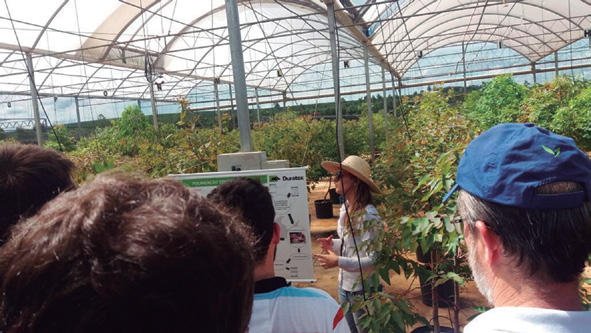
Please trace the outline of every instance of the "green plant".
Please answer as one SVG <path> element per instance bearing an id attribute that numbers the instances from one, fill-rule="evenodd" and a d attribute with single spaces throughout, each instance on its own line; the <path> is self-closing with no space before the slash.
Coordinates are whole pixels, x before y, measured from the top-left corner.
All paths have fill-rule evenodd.
<path id="1" fill-rule="evenodd" d="M 71 135 L 69 131 L 65 126 L 60 124 L 53 127 L 53 131 L 49 131 L 48 138 L 44 143 L 45 147 L 66 152 L 73 151 L 76 147 L 76 142 L 75 138 Z"/>
<path id="2" fill-rule="evenodd" d="M 456 208 L 452 201 L 446 204 L 442 204 L 442 195 L 451 189 L 456 168 L 456 162 L 459 158 L 459 152 L 463 150 L 464 146 L 457 146 L 439 157 L 432 172 L 424 176 L 414 190 L 424 194 L 420 201 L 417 213 L 402 218 L 400 222 L 402 233 L 409 236 L 405 239 L 405 250 L 416 251 L 419 244 L 423 255 L 430 256 L 430 269 L 418 269 L 417 273 L 423 276 L 425 281 L 430 281 L 433 309 L 434 332 L 439 332 L 437 287 L 449 280 L 454 280 L 454 318 L 453 322 L 455 331 L 459 332 L 459 321 L 458 317 L 459 309 L 458 301 L 459 297 L 458 284 L 463 284 L 464 280 L 459 274 L 461 263 L 458 254 L 460 243 L 463 238 L 462 229 L 457 223 L 458 219 Z"/>
<path id="3" fill-rule="evenodd" d="M 100 162 L 96 162 L 92 164 L 92 167 L 96 174 L 102 173 L 103 172 L 107 170 L 113 169 L 115 168 L 113 160 L 108 160 L 105 158 Z"/>
<path id="4" fill-rule="evenodd" d="M 571 137 L 575 140 L 579 148 L 583 149 L 587 151 L 591 150 L 591 85 L 581 91 L 577 96 L 569 101 L 568 105 L 559 109 L 553 119 L 551 125 L 551 129 L 557 133 Z"/>
<path id="5" fill-rule="evenodd" d="M 527 121 L 534 123 L 539 126 L 544 128 L 551 129 L 556 126 L 552 124 L 555 117 L 559 109 L 563 108 L 568 106 L 570 101 L 576 97 L 586 85 L 585 81 L 571 78 L 567 76 L 559 76 L 552 81 L 543 85 L 537 85 L 530 90 L 529 96 L 525 101 L 523 105 L 524 116 L 527 117 Z M 563 129 L 558 127 L 554 130 L 563 131 Z"/>
<path id="6" fill-rule="evenodd" d="M 485 130 L 499 123 L 514 122 L 518 122 L 522 114 L 522 110 L 521 106 L 524 100 L 528 95 L 528 88 L 515 82 L 510 74 L 497 76 L 489 82 L 485 83 L 483 87 L 480 91 L 479 97 L 474 105 L 473 109 L 468 109 L 467 115 L 472 119 L 477 122 L 481 129 Z"/>
<path id="7" fill-rule="evenodd" d="M 376 269 L 383 281 L 388 284 L 390 272 L 404 275 L 407 279 L 420 277 L 434 288 L 450 280 L 462 283 L 466 266 L 456 255 L 462 238 L 460 228 L 452 222 L 456 220 L 454 203 L 444 205 L 441 202 L 444 192 L 451 187 L 455 173 L 456 163 L 463 148 L 471 139 L 474 132 L 472 123 L 460 114 L 459 109 L 450 102 L 453 97 L 453 90 L 443 91 L 437 88 L 433 91 L 411 99 L 403 97 L 401 108 L 406 114 L 407 123 L 393 122 L 393 137 L 383 151 L 373 170 L 374 179 L 381 183 L 385 194 L 380 199 L 380 214 L 387 225 L 388 232 L 384 232 L 382 244 L 376 245 L 380 252 Z M 425 253 L 432 255 L 432 269 L 428 269 L 422 264 L 412 259 L 419 245 Z M 400 328 L 391 327 L 379 319 L 372 317 L 370 323 L 376 321 L 394 332 Z M 428 326 L 429 322 L 418 317 L 413 322 L 409 316 L 409 321 L 405 323 L 408 327 L 419 321 Z M 433 320 L 436 327 L 438 322 L 437 299 L 435 299 L 435 310 Z M 410 291 L 396 297 L 401 301 Z"/>

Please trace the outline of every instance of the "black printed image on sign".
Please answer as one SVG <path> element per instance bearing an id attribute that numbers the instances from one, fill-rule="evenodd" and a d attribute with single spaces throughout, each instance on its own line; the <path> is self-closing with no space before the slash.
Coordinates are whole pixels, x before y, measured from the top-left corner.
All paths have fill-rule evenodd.
<path id="1" fill-rule="evenodd" d="M 283 215 L 289 212 L 290 207 L 290 203 L 288 197 L 284 195 L 280 194 L 278 194 L 273 197 L 273 203 L 276 214 Z"/>

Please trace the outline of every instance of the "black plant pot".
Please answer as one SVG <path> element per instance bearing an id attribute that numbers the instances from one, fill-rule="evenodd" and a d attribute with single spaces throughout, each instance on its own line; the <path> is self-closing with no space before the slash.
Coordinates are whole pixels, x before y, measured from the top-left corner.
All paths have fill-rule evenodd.
<path id="1" fill-rule="evenodd" d="M 427 326 L 423 326 L 421 327 L 415 328 L 415 329 L 410 332 L 412 333 L 432 333 L 433 331 L 432 327 Z M 440 326 L 440 331 L 443 333 L 452 333 L 454 332 L 453 328 L 448 327 L 444 326 Z"/>
<path id="2" fill-rule="evenodd" d="M 430 250 L 423 254 L 422 248 L 419 244 L 416 251 L 416 257 L 418 262 L 423 263 L 427 263 L 425 264 L 431 263 L 431 254 Z"/>
<path id="3" fill-rule="evenodd" d="M 448 307 L 453 305 L 454 299 L 454 280 L 449 280 L 444 283 L 439 285 L 436 289 L 438 296 L 438 306 L 444 308 Z M 432 299 L 432 293 L 431 282 L 436 282 L 433 280 L 427 281 L 421 276 L 419 276 L 421 293 L 423 305 L 424 304 L 428 306 L 433 306 Z"/>
<path id="4" fill-rule="evenodd" d="M 330 200 L 326 200 L 322 199 L 323 200 L 315 200 L 315 204 L 316 216 L 319 219 L 323 219 L 332 218 L 333 216 L 333 210 L 332 203 Z"/>
<path id="5" fill-rule="evenodd" d="M 330 200 L 332 204 L 341 204 L 341 195 L 336 193 L 336 189 L 334 188 L 330 188 L 329 191 Z"/>

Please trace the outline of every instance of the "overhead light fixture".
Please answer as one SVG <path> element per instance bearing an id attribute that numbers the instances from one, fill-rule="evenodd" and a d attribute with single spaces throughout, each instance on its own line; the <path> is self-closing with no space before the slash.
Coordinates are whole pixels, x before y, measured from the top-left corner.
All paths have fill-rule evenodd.
<path id="1" fill-rule="evenodd" d="M 416 50 L 416 57 L 419 59 L 423 57 L 423 52 L 422 50 L 418 50 L 417 52 Z"/>

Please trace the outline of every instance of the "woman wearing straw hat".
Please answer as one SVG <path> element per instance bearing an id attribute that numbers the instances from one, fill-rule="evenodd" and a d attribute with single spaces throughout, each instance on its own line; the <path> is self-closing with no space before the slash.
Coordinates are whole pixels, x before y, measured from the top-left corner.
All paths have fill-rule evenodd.
<path id="1" fill-rule="evenodd" d="M 380 290 L 382 286 L 372 286 L 371 274 L 374 270 L 373 263 L 377 256 L 376 251 L 368 252 L 366 248 L 369 241 L 376 237 L 377 229 L 382 227 L 377 210 L 372 204 L 371 191 L 378 194 L 382 193 L 370 178 L 370 165 L 360 157 L 351 155 L 342 162 L 342 169 L 338 162 L 324 161 L 321 166 L 333 175 L 337 193 L 345 196 L 345 203 L 341 206 L 337 229 L 338 239 L 331 237 L 318 239 L 323 250 L 323 254 L 316 254 L 319 264 L 326 269 L 339 266 L 339 294 L 340 302 L 356 302 L 363 296 L 363 285 L 360 281 L 361 276 L 371 286 L 371 290 L 365 290 L 366 294 Z M 357 322 L 363 311 L 361 310 L 355 313 L 347 312 L 345 316 L 352 332 L 362 331 Z"/>

